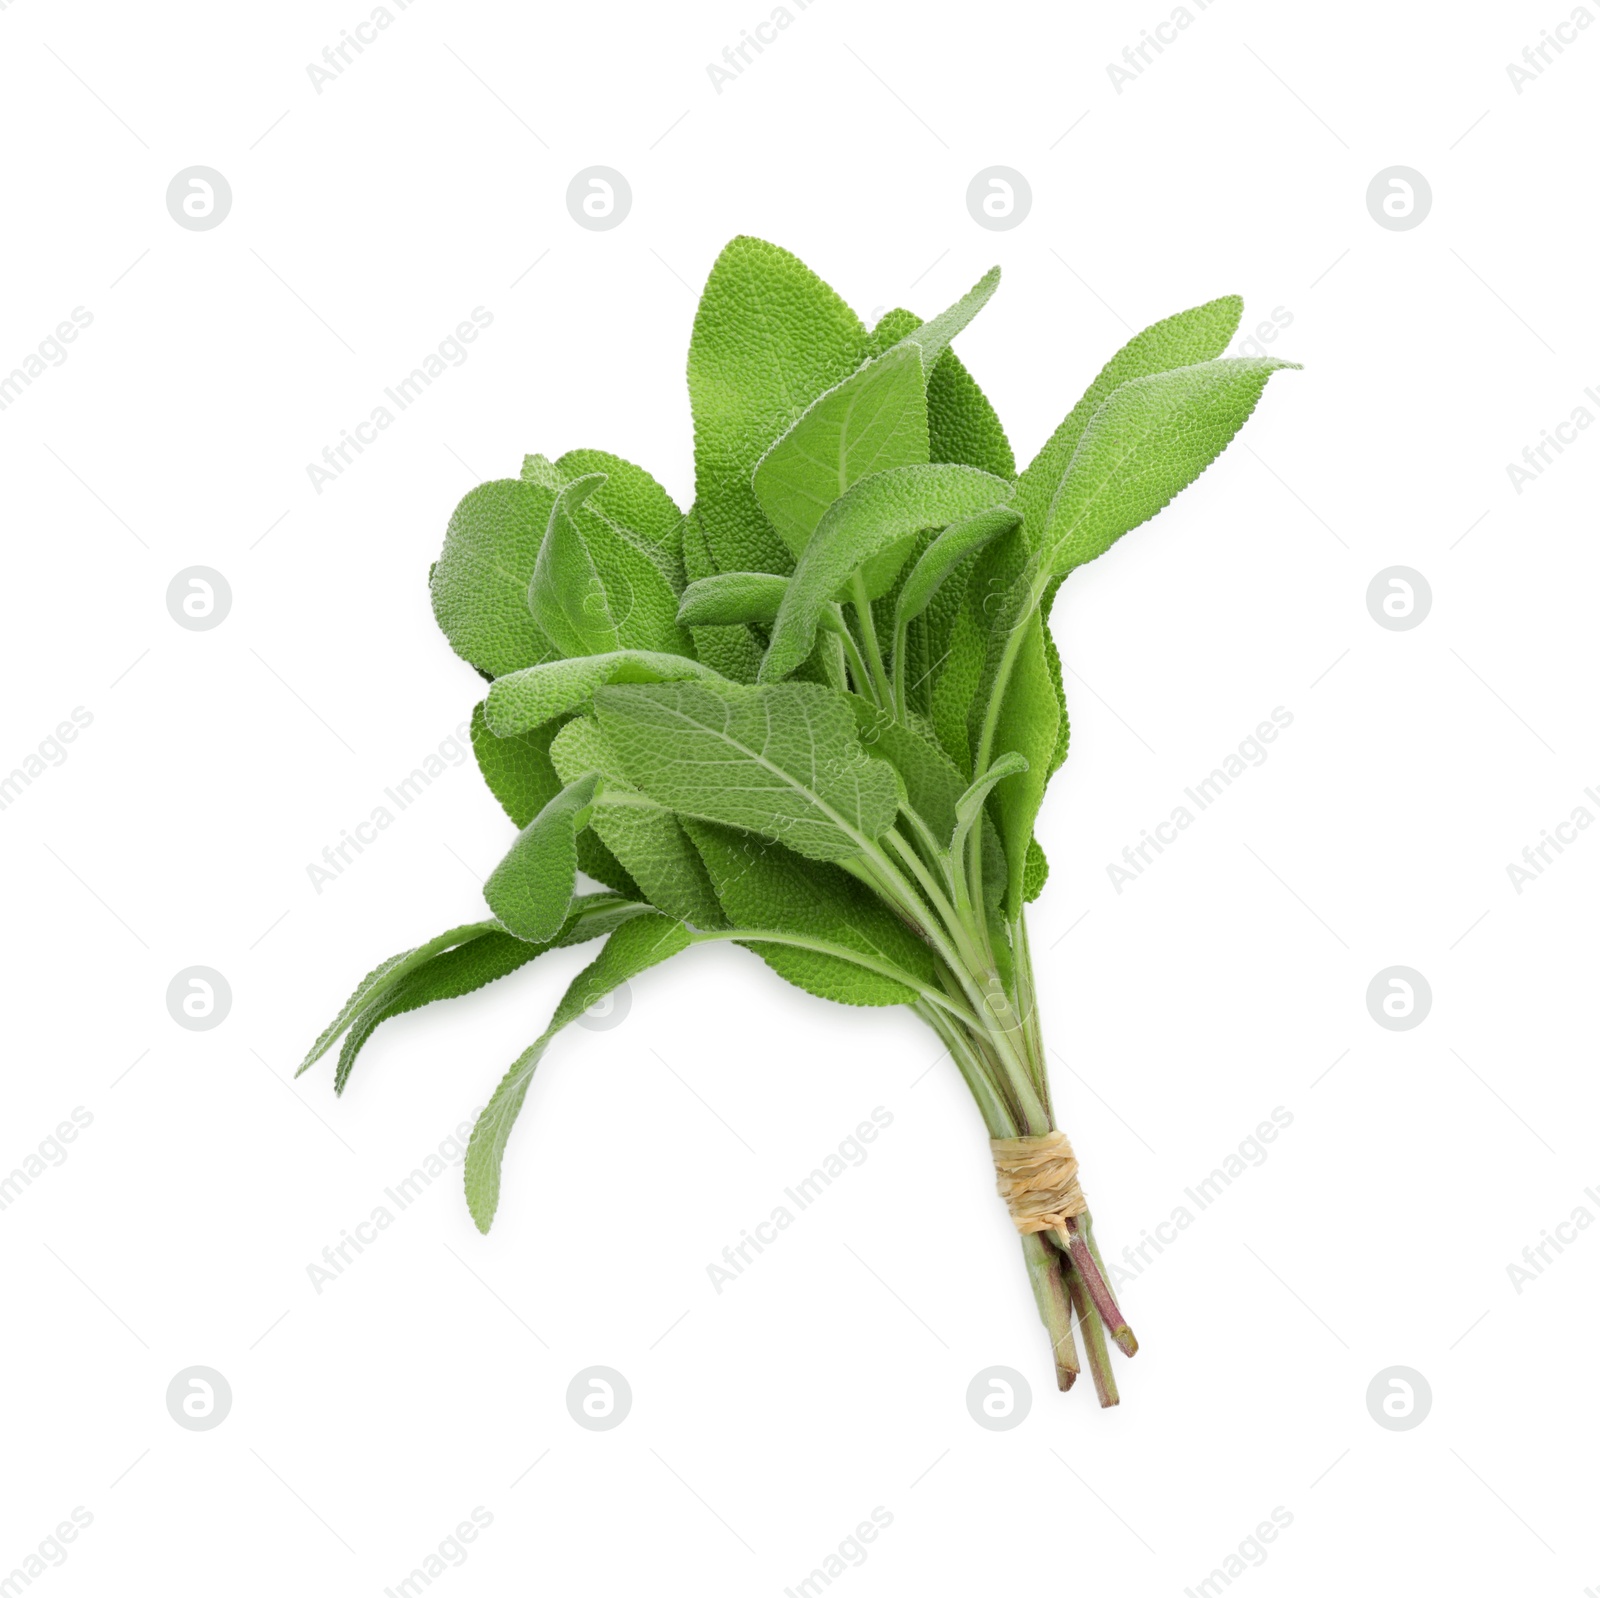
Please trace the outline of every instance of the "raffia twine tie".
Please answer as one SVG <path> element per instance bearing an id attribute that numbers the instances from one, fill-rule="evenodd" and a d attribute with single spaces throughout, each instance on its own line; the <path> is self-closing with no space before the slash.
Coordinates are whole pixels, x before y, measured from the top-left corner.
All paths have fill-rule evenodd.
<path id="1" fill-rule="evenodd" d="M 1028 1234 L 1063 1228 L 1069 1218 L 1086 1213 L 1088 1206 L 1078 1181 L 1078 1161 L 1065 1134 L 1057 1129 L 1042 1135 L 990 1140 L 999 1189 L 1019 1233 Z"/>

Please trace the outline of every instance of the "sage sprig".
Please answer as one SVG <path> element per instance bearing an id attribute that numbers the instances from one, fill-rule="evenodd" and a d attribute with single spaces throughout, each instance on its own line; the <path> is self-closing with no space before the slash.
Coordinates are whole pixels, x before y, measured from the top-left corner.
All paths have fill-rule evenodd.
<path id="1" fill-rule="evenodd" d="M 597 449 L 526 457 L 519 477 L 480 484 L 457 506 L 429 581 L 436 616 L 454 650 L 491 682 L 471 721 L 479 768 L 519 832 L 484 887 L 491 918 L 461 926 L 377 966 L 314 1045 L 301 1070 L 343 1039 L 334 1084 L 341 1093 L 370 1034 L 389 1017 L 484 986 L 553 948 L 604 937 L 600 955 L 572 982 L 548 1026 L 506 1073 L 477 1124 L 465 1162 L 468 1207 L 486 1232 L 498 1207 L 504 1151 L 541 1058 L 561 1028 L 623 983 L 700 943 L 736 941 L 804 991 L 847 1005 L 905 1005 L 938 1035 L 972 1093 L 986 1128 L 1064 1390 L 1080 1371 L 1075 1324 L 1102 1404 L 1117 1402 L 1107 1338 L 1130 1355 L 1138 1346 L 1106 1280 L 1070 1146 L 1056 1127 L 1025 917 L 1048 872 L 1034 829 L 1043 794 L 1069 748 L 1060 659 L 1046 622 L 1060 584 L 1190 484 L 1234 437 L 1282 360 L 1224 357 L 1242 302 L 1226 296 L 1156 323 L 1119 350 L 1021 474 L 995 411 L 949 345 L 997 289 L 998 268 L 931 321 L 893 310 L 872 330 L 792 254 L 756 238 L 736 238 L 717 259 L 696 314 L 687 369 L 695 430 L 695 500 L 685 514 L 646 470 Z M 608 891 L 580 891 L 580 873 Z"/>

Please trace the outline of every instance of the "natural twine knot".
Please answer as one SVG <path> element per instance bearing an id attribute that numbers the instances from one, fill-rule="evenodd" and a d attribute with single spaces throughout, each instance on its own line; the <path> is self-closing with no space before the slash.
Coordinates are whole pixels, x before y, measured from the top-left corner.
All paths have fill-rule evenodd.
<path id="1" fill-rule="evenodd" d="M 1078 1161 L 1065 1134 L 1056 1129 L 1042 1135 L 990 1140 L 1000 1191 L 1019 1233 L 1028 1234 L 1063 1228 L 1069 1218 L 1085 1213 L 1088 1207 L 1078 1181 Z"/>

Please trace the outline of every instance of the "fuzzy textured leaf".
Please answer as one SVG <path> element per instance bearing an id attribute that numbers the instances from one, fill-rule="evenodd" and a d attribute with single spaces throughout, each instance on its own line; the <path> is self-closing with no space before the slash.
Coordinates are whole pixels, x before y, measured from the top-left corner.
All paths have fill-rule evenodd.
<path id="1" fill-rule="evenodd" d="M 675 814 L 626 782 L 620 763 L 607 745 L 598 721 L 583 716 L 566 724 L 554 742 L 550 753 L 563 781 L 571 782 L 592 771 L 603 780 L 592 805 L 589 825 L 628 870 L 652 905 L 665 913 L 701 928 L 721 927 L 726 922 L 702 860 Z"/>
<path id="2" fill-rule="evenodd" d="M 690 946 L 691 933 L 679 923 L 657 914 L 642 914 L 614 930 L 597 958 L 570 984 L 545 1032 L 511 1066 L 473 1128 L 465 1163 L 465 1186 L 469 1209 L 480 1232 L 488 1233 L 498 1206 L 503 1158 L 509 1136 L 523 1105 L 535 1071 L 552 1038 L 567 1024 L 631 978 Z"/>
<path id="3" fill-rule="evenodd" d="M 653 552 L 639 547 L 624 530 L 586 502 L 607 480 L 600 474 L 575 478 L 558 493 L 529 585 L 528 604 L 537 626 L 565 656 L 592 655 L 627 650 L 689 654 L 691 643 L 676 623 L 677 595 Z"/>
<path id="4" fill-rule="evenodd" d="M 712 575 L 689 583 L 681 597 L 678 615 L 680 625 L 688 627 L 723 626 L 753 623 L 770 627 L 777 615 L 790 579 L 770 574 L 739 572 Z"/>
<path id="5" fill-rule="evenodd" d="M 1035 545 L 1043 531 L 1048 512 L 1085 428 L 1100 405 L 1124 382 L 1220 357 L 1236 332 L 1242 311 L 1242 299 L 1230 294 L 1154 323 L 1134 336 L 1110 359 L 1018 480 L 1016 502 L 1026 519 L 1026 534 Z"/>
<path id="6" fill-rule="evenodd" d="M 463 498 L 449 521 L 443 551 L 430 576 L 430 589 L 435 617 L 456 653 L 491 678 L 556 658 L 560 652 L 536 624 L 527 604 L 527 592 L 556 498 L 544 484 L 513 478 L 482 483 Z"/>
<path id="7" fill-rule="evenodd" d="M 870 891 L 837 867 L 818 865 L 765 838 L 692 819 L 684 824 L 706 862 L 714 887 L 732 925 L 813 940 L 901 971 L 928 986 L 936 981 L 931 952 Z M 846 1004 L 874 1006 L 912 1003 L 917 990 L 883 973 L 815 948 L 764 940 L 745 944 L 786 980 L 819 997 Z"/>
<path id="8" fill-rule="evenodd" d="M 789 572 L 794 556 L 766 519 L 750 483 L 758 459 L 816 398 L 855 371 L 867 354 L 867 334 L 858 317 L 820 278 L 789 252 L 759 239 L 738 236 L 727 245 L 712 268 L 695 317 L 688 364 L 689 391 L 694 416 L 696 512 L 714 571 Z"/>
<path id="9" fill-rule="evenodd" d="M 1253 410 L 1271 374 L 1295 364 L 1270 357 L 1234 357 L 1184 367 L 1123 383 L 1097 410 L 1084 431 L 1038 537 L 1037 547 L 1051 575 L 1063 575 L 1104 553 L 1116 539 L 1157 513 L 1223 451 Z"/>
<path id="10" fill-rule="evenodd" d="M 390 1019 L 439 1000 L 465 996 L 526 965 L 547 951 L 604 935 L 629 918 L 647 912 L 648 907 L 610 893 L 580 896 L 556 938 L 545 944 L 533 944 L 497 929 L 435 956 L 412 971 L 378 1001 L 363 1007 L 344 1039 L 333 1083 L 337 1095 L 344 1091 L 357 1056 L 378 1026 Z"/>
<path id="11" fill-rule="evenodd" d="M 596 688 L 613 683 L 670 681 L 696 677 L 714 681 L 720 680 L 714 669 L 684 656 L 667 653 L 627 650 L 550 662 L 513 673 L 494 682 L 485 703 L 485 720 L 490 731 L 502 738 L 529 731 L 587 706 Z"/>
<path id="12" fill-rule="evenodd" d="M 589 809 L 599 780 L 591 773 L 565 786 L 520 833 L 517 839 L 483 886 L 486 901 L 507 932 L 531 942 L 544 943 L 554 937 L 564 922 L 572 902 L 577 866 L 576 834 L 588 823 Z"/>
<path id="13" fill-rule="evenodd" d="M 758 462 L 753 477 L 754 492 L 769 520 L 795 556 L 800 557 L 829 506 L 858 481 L 876 472 L 929 462 L 927 379 L 954 335 L 971 320 L 993 292 L 1000 278 L 996 267 L 960 301 L 939 316 L 908 331 L 897 343 L 815 401 Z"/>
<path id="14" fill-rule="evenodd" d="M 790 683 L 756 687 L 710 687 L 700 683 L 682 682 L 658 685 L 609 687 L 595 693 L 595 712 L 631 783 L 670 809 L 766 836 L 816 860 L 837 861 L 854 856 L 892 825 L 899 801 L 893 774 L 866 754 L 857 737 L 855 719 L 845 695 L 816 684 Z"/>

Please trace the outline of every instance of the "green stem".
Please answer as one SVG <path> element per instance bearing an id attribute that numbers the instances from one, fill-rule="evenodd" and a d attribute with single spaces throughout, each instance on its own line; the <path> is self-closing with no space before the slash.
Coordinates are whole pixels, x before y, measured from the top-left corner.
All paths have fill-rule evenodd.
<path id="1" fill-rule="evenodd" d="M 1137 1340 L 1125 1319 L 1105 1279 L 1097 1251 L 1090 1248 L 1084 1217 L 1072 1217 L 1063 1228 L 1055 1228 L 1051 1234 L 1059 1247 L 1067 1254 L 1077 1275 L 1105 1326 L 1122 1352 L 1130 1357 L 1138 1351 Z"/>
<path id="2" fill-rule="evenodd" d="M 909 708 L 906 680 L 906 663 L 909 623 L 899 620 L 897 615 L 893 641 L 892 671 L 895 702 L 903 711 Z"/>
<path id="3" fill-rule="evenodd" d="M 987 772 L 993 752 L 993 744 L 1007 685 L 1021 647 L 1028 622 L 1037 608 L 1043 590 L 1036 580 L 1030 587 L 1028 600 L 1010 629 L 991 689 L 976 753 L 973 775 L 975 781 Z"/>
<path id="4" fill-rule="evenodd" d="M 1029 1057 L 1034 1069 L 1034 1081 L 1047 1111 L 1052 1111 L 1047 1068 L 1025 916 L 1020 905 L 1015 919 L 1011 924 L 1011 938 L 1015 975 L 1016 1002 L 1027 1036 Z"/>
<path id="5" fill-rule="evenodd" d="M 867 594 L 863 575 L 857 570 L 852 581 L 852 596 L 862 636 L 862 646 L 882 703 L 892 709 L 896 704 L 895 694 L 886 672 L 877 635 L 871 600 Z"/>
<path id="6" fill-rule="evenodd" d="M 1021 1241 L 1025 1260 L 1042 1320 L 1051 1337 L 1058 1387 L 1063 1393 L 1072 1387 L 1080 1370 L 1072 1327 L 1071 1304 L 1061 1257 L 1038 1233 L 1023 1234 Z"/>
<path id="7" fill-rule="evenodd" d="M 885 708 L 866 663 L 863 659 L 854 637 L 844 622 L 838 604 L 833 604 L 824 614 L 825 625 L 839 636 L 856 690 L 881 708 Z"/>
<path id="8" fill-rule="evenodd" d="M 1110 1407 L 1117 1405 L 1120 1399 L 1105 1340 L 1102 1322 L 1077 1273 L 1069 1268 L 1066 1274 L 1068 1291 L 1084 1341 L 1085 1352 L 1101 1406 Z"/>
<path id="9" fill-rule="evenodd" d="M 1016 1130 L 1014 1117 L 1004 1103 L 997 1087 L 977 1052 L 955 1027 L 938 1011 L 919 1003 L 917 1010 L 945 1044 L 971 1092 L 991 1138 L 1014 1137 Z"/>

